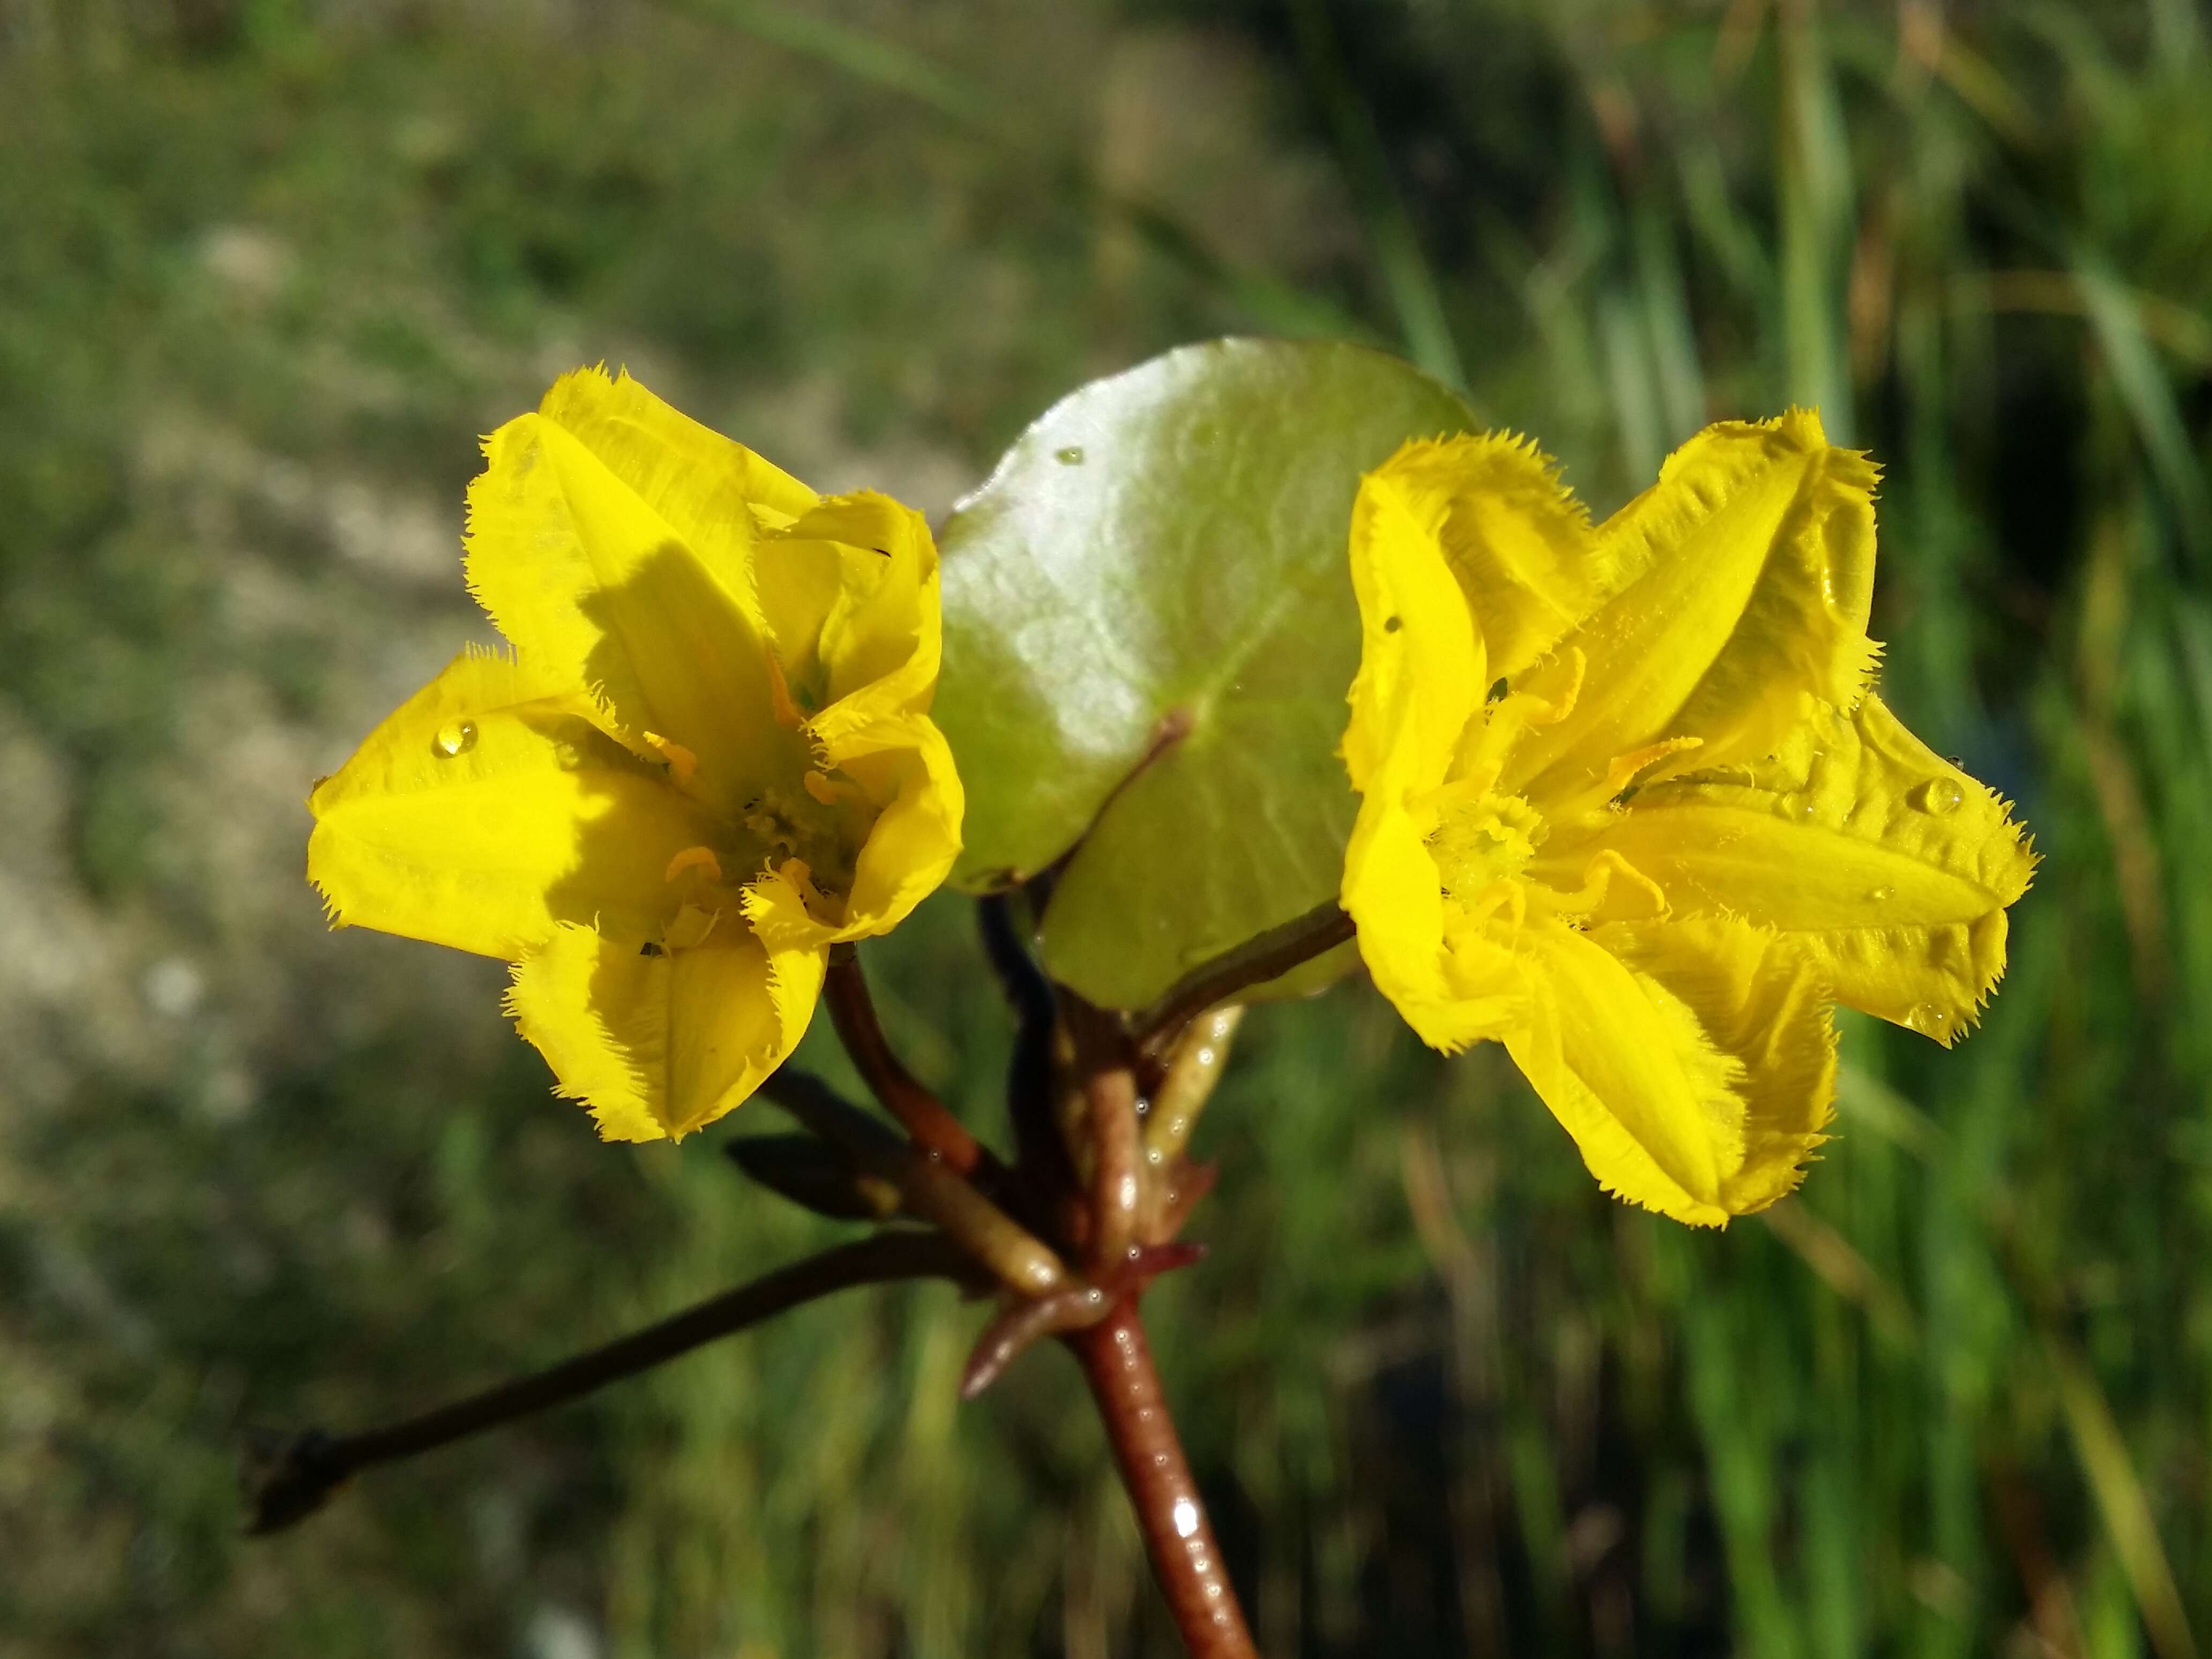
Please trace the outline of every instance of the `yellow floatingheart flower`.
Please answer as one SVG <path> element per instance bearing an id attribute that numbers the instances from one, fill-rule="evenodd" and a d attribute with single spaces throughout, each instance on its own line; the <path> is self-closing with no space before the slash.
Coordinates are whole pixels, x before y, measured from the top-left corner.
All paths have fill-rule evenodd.
<path id="1" fill-rule="evenodd" d="M 1872 465 L 1827 443 L 1814 414 L 1797 410 L 1773 422 L 1711 426 L 1668 458 L 1656 485 L 1595 527 L 1531 445 L 1498 435 L 1409 444 L 1363 482 L 1350 550 L 1364 641 L 1343 751 L 1361 803 L 1340 892 L 1373 980 L 1426 1042 L 1446 1051 L 1502 1040 L 1607 1191 L 1688 1223 L 1718 1225 L 1792 1190 L 1831 1114 L 1835 1066 L 1834 1001 L 1950 1042 L 1966 1030 L 2004 968 L 2007 908 L 2027 887 L 2034 860 L 2005 802 L 1913 738 L 1869 688 L 1878 649 L 1866 635 L 1875 550 Z"/>
<path id="2" fill-rule="evenodd" d="M 341 770 L 316 787 L 307 870 L 337 925 L 362 925 L 507 959 L 514 964 L 509 1012 L 551 1065 L 563 1095 L 588 1103 L 605 1137 L 634 1141 L 687 1133 L 738 1104 L 789 1053 L 808 1024 L 832 944 L 887 932 L 945 878 L 958 851 L 963 795 L 946 742 L 928 717 L 941 652 L 937 552 L 920 515 L 872 491 L 824 498 L 746 449 L 685 417 L 627 377 L 588 368 L 563 377 L 542 403 L 486 440 L 489 466 L 470 489 L 466 577 L 514 654 L 465 651 L 374 731 Z"/>

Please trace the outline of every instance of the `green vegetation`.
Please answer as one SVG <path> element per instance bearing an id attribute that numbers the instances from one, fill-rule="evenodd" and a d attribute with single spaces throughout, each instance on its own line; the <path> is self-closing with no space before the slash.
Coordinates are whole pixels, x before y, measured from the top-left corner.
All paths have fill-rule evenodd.
<path id="1" fill-rule="evenodd" d="M 1461 0 L 912 3 L 0 0 L 0 1648 L 27 1655 L 799 1656 L 1167 1653 L 1139 1553 L 1070 1366 L 1040 1353 L 971 1407 L 952 1389 L 980 1312 L 939 1289 L 860 1293 L 525 1428 L 363 1481 L 295 1534 L 237 1540 L 232 1442 L 240 1422 L 364 1424 L 553 1358 L 833 1236 L 740 1179 L 708 1137 L 644 1151 L 601 1147 L 497 1014 L 497 967 L 368 934 L 327 935 L 300 873 L 307 782 L 480 626 L 457 580 L 459 494 L 484 431 L 574 362 L 605 357 L 824 487 L 875 482 L 939 513 L 1058 394 L 1176 342 L 1238 328 L 1346 333 L 1395 344 L 1558 453 L 1586 497 L 1615 504 L 1704 419 L 1805 402 L 1883 462 L 1885 690 L 1917 731 L 2019 798 L 2045 860 L 1984 1030 L 1954 1051 L 1854 1023 L 1838 1137 L 1797 1202 L 1711 1237 L 1611 1206 L 1498 1054 L 1429 1055 L 1364 988 L 1257 1012 L 1200 1140 L 1223 1176 L 1194 1228 L 1215 1254 L 1155 1293 L 1157 1346 L 1269 1653 L 2186 1657 L 2212 1637 L 2212 46 L 2190 0 L 2005 5 L 1951 21 L 1932 3 Z M 1007 1033 L 959 900 L 945 896 L 872 955 L 896 1036 L 975 1125 L 994 1127 Z"/>

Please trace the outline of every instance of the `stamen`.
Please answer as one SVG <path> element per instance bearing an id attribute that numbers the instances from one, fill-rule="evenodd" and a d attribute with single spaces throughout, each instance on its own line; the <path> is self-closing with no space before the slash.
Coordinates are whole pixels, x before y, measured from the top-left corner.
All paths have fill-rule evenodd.
<path id="1" fill-rule="evenodd" d="M 1605 794 L 1609 798 L 1622 792 L 1647 768 L 1668 756 L 1702 747 L 1704 740 L 1698 737 L 1685 736 L 1665 739 L 1613 757 L 1608 766 L 1605 783 Z"/>
<path id="2" fill-rule="evenodd" d="M 685 872 L 696 869 L 705 869 L 709 881 L 719 882 L 723 878 L 717 855 L 706 846 L 695 846 L 683 850 L 673 856 L 665 868 L 664 880 L 672 882 Z"/>
<path id="3" fill-rule="evenodd" d="M 1699 738 L 1685 736 L 1665 739 L 1612 757 L 1602 777 L 1550 805 L 1550 815 L 1562 821 L 1579 821 L 1593 811 L 1601 813 L 1649 768 L 1672 755 L 1701 748 L 1705 740 Z"/>
<path id="4" fill-rule="evenodd" d="M 792 698 L 787 682 L 781 665 L 773 652 L 766 653 L 769 674 L 772 709 L 777 722 L 796 732 L 805 726 L 807 718 Z"/>
<path id="5" fill-rule="evenodd" d="M 799 892 L 808 912 L 818 920 L 842 921 L 843 906 L 823 893 L 813 880 L 811 869 L 804 859 L 786 859 L 776 872 Z"/>
<path id="6" fill-rule="evenodd" d="M 809 796 L 824 806 L 836 806 L 859 797 L 861 793 L 859 785 L 850 781 L 834 780 L 820 770 L 809 770 L 803 777 L 803 787 Z"/>
<path id="7" fill-rule="evenodd" d="M 652 732 L 644 734 L 646 743 L 659 753 L 669 767 L 674 781 L 679 785 L 688 785 L 696 775 L 697 768 L 696 754 L 686 747 Z"/>
<path id="8" fill-rule="evenodd" d="M 1475 740 L 1462 753 L 1458 770 L 1478 795 L 1495 788 L 1514 744 L 1529 729 L 1554 724 L 1568 716 L 1575 706 L 1584 681 L 1588 660 L 1580 648 L 1569 647 L 1561 659 L 1568 678 L 1561 690 L 1548 699 L 1531 692 L 1510 690 L 1501 700 L 1489 705 L 1469 726 Z"/>
<path id="9" fill-rule="evenodd" d="M 1613 878 L 1617 876 L 1647 896 L 1653 902 L 1652 919 L 1664 918 L 1672 908 L 1662 890 L 1614 849 L 1607 849 L 1597 854 L 1586 868 L 1583 887 L 1570 894 L 1539 886 L 1534 900 L 1547 913 L 1587 917 L 1595 913 L 1605 902 Z"/>

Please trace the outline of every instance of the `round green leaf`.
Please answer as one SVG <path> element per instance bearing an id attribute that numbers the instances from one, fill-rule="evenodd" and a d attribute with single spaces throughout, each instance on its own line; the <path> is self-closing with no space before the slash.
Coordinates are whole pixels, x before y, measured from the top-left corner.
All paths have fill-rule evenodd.
<path id="1" fill-rule="evenodd" d="M 1053 975 L 1105 1006 L 1142 1006 L 1194 966 L 1300 914 L 1334 892 L 1356 803 L 1336 753 L 1360 638 L 1347 562 L 1348 518 L 1360 477 L 1409 438 L 1468 429 L 1473 416 L 1456 395 L 1398 359 L 1343 343 L 1231 339 L 1183 348 L 1073 393 L 1030 427 L 943 532 L 945 653 L 934 714 L 951 741 L 967 791 L 966 850 L 954 880 L 976 890 L 1033 875 L 1075 846 L 1044 920 L 1043 957 Z"/>

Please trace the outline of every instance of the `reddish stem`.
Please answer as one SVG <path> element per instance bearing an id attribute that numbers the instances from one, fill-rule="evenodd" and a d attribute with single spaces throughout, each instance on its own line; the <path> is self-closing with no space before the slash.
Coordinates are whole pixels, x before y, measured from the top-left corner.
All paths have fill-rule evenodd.
<path id="1" fill-rule="evenodd" d="M 1192 1659 L 1257 1659 L 1257 1654 L 1165 1402 L 1133 1297 L 1126 1298 L 1100 1323 L 1063 1338 L 1084 1370 L 1148 1547 L 1156 1576 Z"/>
<path id="2" fill-rule="evenodd" d="M 838 1034 L 854 1064 L 880 1103 L 907 1130 L 915 1144 L 964 1177 L 981 1170 L 986 1182 L 994 1189 L 1003 1186 L 1006 1171 L 995 1156 L 984 1148 L 932 1091 L 914 1077 L 890 1047 L 880 1024 L 855 952 L 848 945 L 832 949 L 823 990 Z"/>

